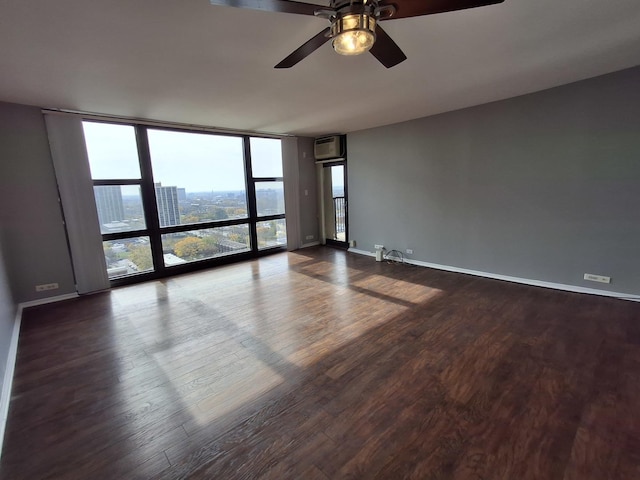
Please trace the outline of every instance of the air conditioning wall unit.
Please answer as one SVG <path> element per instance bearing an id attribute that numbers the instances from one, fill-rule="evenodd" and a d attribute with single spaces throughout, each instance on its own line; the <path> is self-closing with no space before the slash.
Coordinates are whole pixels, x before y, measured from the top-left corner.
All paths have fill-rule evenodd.
<path id="1" fill-rule="evenodd" d="M 330 136 L 316 138 L 314 144 L 314 156 L 316 161 L 320 162 L 337 159 L 341 159 L 345 158 L 346 143 L 344 135 L 332 135 Z"/>

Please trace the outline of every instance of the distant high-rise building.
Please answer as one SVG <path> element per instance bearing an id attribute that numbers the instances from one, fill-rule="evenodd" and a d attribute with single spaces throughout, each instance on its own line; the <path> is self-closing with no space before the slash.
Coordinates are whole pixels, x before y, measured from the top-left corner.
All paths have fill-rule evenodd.
<path id="1" fill-rule="evenodd" d="M 120 186 L 95 186 L 94 191 L 97 210 L 100 225 L 104 225 L 113 222 L 122 222 L 125 218 L 122 196 Z"/>
<path id="2" fill-rule="evenodd" d="M 157 202 L 159 222 L 161 227 L 167 226 L 180 225 L 180 217 L 178 197 L 178 188 L 175 186 L 162 186 L 161 183 L 155 183 L 155 190 Z"/>
<path id="3" fill-rule="evenodd" d="M 178 198 L 179 201 L 181 202 L 185 202 L 187 201 L 186 190 L 185 188 L 177 188 Z"/>

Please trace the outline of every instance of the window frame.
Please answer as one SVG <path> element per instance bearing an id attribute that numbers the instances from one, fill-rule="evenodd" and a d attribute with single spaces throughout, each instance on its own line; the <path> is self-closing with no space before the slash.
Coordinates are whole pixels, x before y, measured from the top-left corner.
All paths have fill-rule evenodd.
<path id="1" fill-rule="evenodd" d="M 284 172 L 282 177 L 253 177 L 250 141 L 252 137 L 271 138 L 282 141 L 281 137 L 230 133 L 223 133 L 187 128 L 148 125 L 131 122 L 107 121 L 84 117 L 81 121 L 117 125 L 126 125 L 134 128 L 140 169 L 140 179 L 107 179 L 91 180 L 93 186 L 133 185 L 140 188 L 146 228 L 119 232 L 102 233 L 102 241 L 122 240 L 142 236 L 149 237 L 153 266 L 153 270 L 109 279 L 111 286 L 125 285 L 193 271 L 214 266 L 253 258 L 286 250 L 286 245 L 275 245 L 258 249 L 257 224 L 264 221 L 286 219 L 286 206 L 285 213 L 265 216 L 257 216 L 256 183 L 267 181 L 282 181 L 284 190 Z M 230 136 L 243 139 L 243 156 L 247 201 L 247 218 L 224 219 L 192 224 L 184 224 L 160 227 L 149 142 L 147 133 L 149 129 L 220 136 Z M 248 224 L 250 250 L 217 256 L 212 258 L 194 260 L 178 265 L 165 265 L 162 241 L 162 235 Z"/>
<path id="2" fill-rule="evenodd" d="M 282 246 L 273 246 L 260 249 L 258 245 L 257 226 L 258 223 L 265 222 L 273 220 L 286 219 L 286 207 L 285 213 L 281 214 L 268 215 L 264 216 L 259 216 L 257 212 L 257 201 L 256 184 L 263 182 L 272 182 L 281 181 L 283 184 L 283 197 L 287 198 L 284 194 L 284 164 L 283 167 L 283 176 L 277 177 L 253 177 L 253 170 L 250 141 L 250 136 L 245 137 L 245 157 L 248 189 L 252 192 L 249 196 L 250 210 L 253 221 L 250 227 L 251 231 L 252 243 L 257 251 L 264 252 L 273 249 L 286 249 L 286 245 Z"/>

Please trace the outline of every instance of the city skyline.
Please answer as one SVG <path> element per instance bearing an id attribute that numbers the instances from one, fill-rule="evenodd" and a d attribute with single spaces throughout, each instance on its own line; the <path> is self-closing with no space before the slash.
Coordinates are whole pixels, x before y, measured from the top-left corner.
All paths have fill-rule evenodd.
<path id="1" fill-rule="evenodd" d="M 241 137 L 178 131 L 170 131 L 148 128 L 148 134 L 154 182 L 181 186 L 191 192 L 224 191 L 237 191 L 245 188 L 244 159 L 244 145 Z M 138 153 L 134 127 L 127 125 L 105 124 L 85 121 L 83 125 L 92 176 L 93 179 L 141 179 L 139 165 Z M 254 176 L 267 177 L 282 177 L 282 160 L 281 141 L 278 139 L 251 137 L 250 142 L 252 164 Z"/>
<path id="2" fill-rule="evenodd" d="M 178 186 L 168 186 L 157 183 L 154 186 L 158 218 L 161 227 L 197 223 L 204 221 L 220 220 L 228 218 L 243 218 L 248 216 L 247 207 L 247 194 L 246 190 L 198 192 L 188 192 Z M 144 214 L 139 186 L 116 186 L 94 186 L 94 194 L 101 231 L 107 233 L 145 228 Z M 258 216 L 263 216 L 284 213 L 284 193 L 282 188 L 264 188 L 256 191 L 257 209 Z"/>

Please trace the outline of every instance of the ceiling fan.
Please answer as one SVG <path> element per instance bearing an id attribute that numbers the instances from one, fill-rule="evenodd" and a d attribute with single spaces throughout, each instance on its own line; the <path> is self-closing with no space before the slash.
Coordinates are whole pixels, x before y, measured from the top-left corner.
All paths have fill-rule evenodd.
<path id="1" fill-rule="evenodd" d="M 358 55 L 368 51 L 388 69 L 406 60 L 405 54 L 380 26 L 378 22 L 386 20 L 428 15 L 484 6 L 503 2 L 505 0 L 330 0 L 330 7 L 289 0 L 210 0 L 210 4 L 241 8 L 316 16 L 329 20 L 330 25 L 301 46 L 274 67 L 277 68 L 290 68 L 312 53 L 330 39 L 335 52 L 344 55 Z"/>

